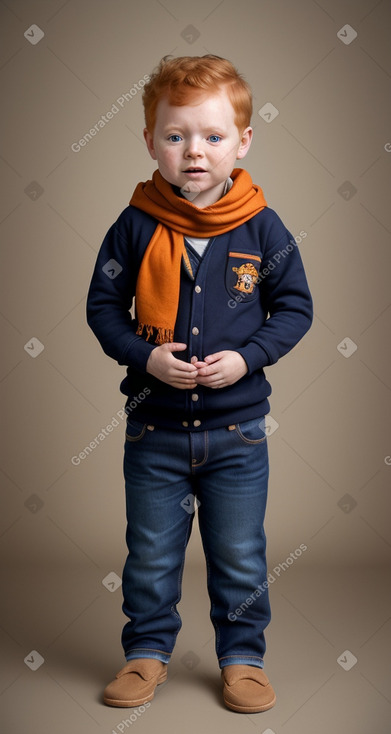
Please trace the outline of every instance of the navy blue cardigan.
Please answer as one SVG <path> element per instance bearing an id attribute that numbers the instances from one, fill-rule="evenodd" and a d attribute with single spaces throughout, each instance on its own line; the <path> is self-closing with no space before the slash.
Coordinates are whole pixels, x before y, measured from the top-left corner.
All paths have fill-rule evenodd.
<path id="1" fill-rule="evenodd" d="M 146 365 L 150 352 L 157 345 L 136 334 L 137 320 L 130 315 L 140 265 L 146 248 L 157 225 L 156 219 L 132 206 L 128 206 L 106 234 L 98 255 L 87 298 L 87 321 L 100 343 L 105 353 L 127 368 L 127 375 L 120 385 L 121 392 L 127 396 L 126 407 L 131 419 L 182 431 L 206 430 L 264 416 L 270 410 L 268 398 L 272 391 L 263 370 L 291 350 L 309 329 L 312 321 L 312 301 L 299 251 L 294 239 L 275 212 L 267 207 L 244 224 L 225 234 L 211 238 L 193 279 L 183 265 L 181 276 L 179 305 L 173 341 L 187 343 L 187 351 L 174 353 L 177 358 L 189 361 L 193 355 L 202 360 L 206 355 L 223 350 L 237 350 L 249 366 L 247 374 L 234 384 L 220 390 L 199 386 L 193 390 L 173 388 L 146 372 Z M 197 258 L 193 252 L 192 262 L 197 265 Z"/>

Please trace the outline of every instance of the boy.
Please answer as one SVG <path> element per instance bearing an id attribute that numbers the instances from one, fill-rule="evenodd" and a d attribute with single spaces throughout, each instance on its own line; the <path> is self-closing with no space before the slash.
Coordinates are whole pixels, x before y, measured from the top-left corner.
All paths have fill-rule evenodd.
<path id="1" fill-rule="evenodd" d="M 312 322 L 312 302 L 296 243 L 244 169 L 234 169 L 235 160 L 245 157 L 251 143 L 252 90 L 228 60 L 209 54 L 202 57 L 164 58 L 144 88 L 145 136 L 148 151 L 158 167 L 150 181 L 138 184 L 128 206 L 107 233 L 97 260 L 88 296 L 87 320 L 106 353 L 128 369 L 119 389 L 128 396 L 124 467 L 126 494 L 128 555 L 123 572 L 124 612 L 129 619 L 121 637 L 127 663 L 104 691 L 105 704 L 130 708 L 152 700 L 156 685 L 163 682 L 181 622 L 176 605 L 180 599 L 185 550 L 191 532 L 196 496 L 200 531 L 206 560 L 212 621 L 216 635 L 216 651 L 223 682 L 223 697 L 227 708 L 244 713 L 265 711 L 275 704 L 275 694 L 262 666 L 265 649 L 264 630 L 270 620 L 263 524 L 267 497 L 268 461 L 265 421 L 271 389 L 262 369 L 276 362 L 302 338 Z M 251 596 L 252 601 L 239 616 L 233 612 Z M 135 295 L 135 319 L 128 313 Z"/>

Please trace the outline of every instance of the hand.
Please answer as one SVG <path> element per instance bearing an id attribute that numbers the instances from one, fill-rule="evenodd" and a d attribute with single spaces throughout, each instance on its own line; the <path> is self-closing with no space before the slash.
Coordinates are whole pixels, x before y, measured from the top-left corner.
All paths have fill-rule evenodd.
<path id="1" fill-rule="evenodd" d="M 225 387 L 235 383 L 249 371 L 246 362 L 240 353 L 232 350 L 225 350 L 205 357 L 203 362 L 197 361 L 192 358 L 191 362 L 197 369 L 196 382 L 201 385 L 216 389 Z"/>
<path id="2" fill-rule="evenodd" d="M 146 366 L 146 371 L 162 381 L 174 387 L 181 389 L 194 389 L 197 384 L 195 379 L 198 373 L 194 364 L 182 361 L 176 358 L 173 353 L 177 351 L 183 351 L 187 348 L 187 344 L 171 342 L 163 344 L 153 349 L 148 359 Z"/>

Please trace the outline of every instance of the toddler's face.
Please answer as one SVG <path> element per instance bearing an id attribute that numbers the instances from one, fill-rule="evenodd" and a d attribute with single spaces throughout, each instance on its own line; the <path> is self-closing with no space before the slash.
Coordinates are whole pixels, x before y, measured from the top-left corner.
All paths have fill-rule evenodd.
<path id="1" fill-rule="evenodd" d="M 157 105 L 156 125 L 152 136 L 145 127 L 144 135 L 151 157 L 157 161 L 160 173 L 168 182 L 182 189 L 188 189 L 193 192 L 191 200 L 197 207 L 204 208 L 213 204 L 221 197 L 225 182 L 235 166 L 235 160 L 244 158 L 250 146 L 252 137 L 252 129 L 248 126 L 240 136 L 234 121 L 235 113 L 226 91 L 224 87 L 215 93 L 202 93 L 197 95 L 193 104 L 181 106 L 170 105 L 165 97 Z"/>

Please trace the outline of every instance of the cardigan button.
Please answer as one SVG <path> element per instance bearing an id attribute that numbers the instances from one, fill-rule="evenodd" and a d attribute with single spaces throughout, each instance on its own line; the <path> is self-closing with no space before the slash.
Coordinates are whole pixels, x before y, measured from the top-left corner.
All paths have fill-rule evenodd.
<path id="1" fill-rule="evenodd" d="M 193 327 L 192 330 L 192 334 L 194 335 L 198 335 L 199 333 L 199 329 L 197 327 Z"/>
<path id="2" fill-rule="evenodd" d="M 182 424 L 183 427 L 188 427 L 189 423 L 188 425 L 188 421 L 183 421 Z"/>
<path id="3" fill-rule="evenodd" d="M 195 427 L 199 427 L 201 425 L 201 421 L 197 419 L 193 421 L 193 426 Z"/>
<path id="4" fill-rule="evenodd" d="M 201 292 L 202 288 L 201 290 L 201 286 L 197 285 L 195 287 L 195 291 L 197 294 Z"/>
<path id="5" fill-rule="evenodd" d="M 199 400 L 199 395 L 197 393 L 193 393 L 191 396 L 192 401 L 195 402 Z"/>

